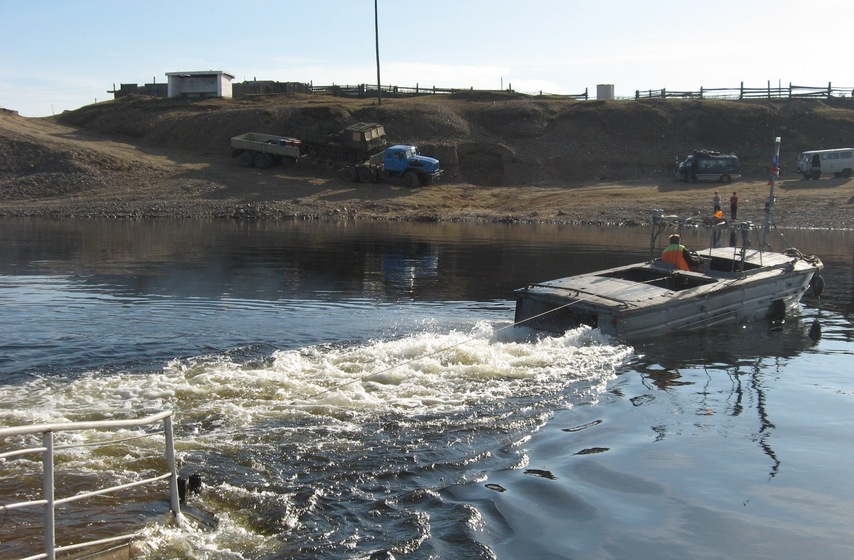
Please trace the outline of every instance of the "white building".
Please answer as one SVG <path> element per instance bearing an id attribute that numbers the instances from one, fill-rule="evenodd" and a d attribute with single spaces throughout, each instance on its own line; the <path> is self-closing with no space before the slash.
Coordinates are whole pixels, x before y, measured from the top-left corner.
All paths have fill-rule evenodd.
<path id="1" fill-rule="evenodd" d="M 217 97 L 232 98 L 232 82 L 234 76 L 221 71 L 202 71 L 198 72 L 171 72 L 166 74 L 168 79 L 167 98 L 194 97 Z"/>

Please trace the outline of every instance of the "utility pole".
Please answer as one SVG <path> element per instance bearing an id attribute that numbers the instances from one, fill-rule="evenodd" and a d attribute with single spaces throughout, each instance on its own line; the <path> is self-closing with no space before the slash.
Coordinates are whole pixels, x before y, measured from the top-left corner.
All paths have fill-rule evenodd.
<path id="1" fill-rule="evenodd" d="M 378 22 L 378 15 L 377 0 L 374 0 L 375 14 L 375 35 L 376 53 L 377 75 L 378 101 L 378 105 L 381 105 L 382 98 L 381 87 L 380 70 L 379 47 Z"/>

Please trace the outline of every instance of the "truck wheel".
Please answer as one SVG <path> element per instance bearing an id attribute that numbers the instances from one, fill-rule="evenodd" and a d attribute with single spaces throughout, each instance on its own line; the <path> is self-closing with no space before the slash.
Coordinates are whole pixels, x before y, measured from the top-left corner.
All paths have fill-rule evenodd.
<path id="1" fill-rule="evenodd" d="M 252 167 L 254 164 L 254 153 L 250 151 L 244 151 L 239 155 L 239 160 L 242 167 Z"/>
<path id="2" fill-rule="evenodd" d="M 348 166 L 341 169 L 339 173 L 340 177 L 345 181 L 350 182 L 356 182 L 358 177 L 357 174 L 356 169 L 350 166 Z"/>
<path id="3" fill-rule="evenodd" d="M 359 182 L 364 183 L 373 183 L 376 179 L 373 172 L 370 168 L 362 166 L 358 168 L 358 178 Z"/>
<path id="4" fill-rule="evenodd" d="M 296 158 L 285 156 L 281 158 L 281 162 L 284 166 L 288 167 L 292 167 L 296 165 Z"/>
<path id="5" fill-rule="evenodd" d="M 731 176 L 727 174 L 723 174 L 720 178 L 720 182 L 723 183 L 730 183 L 731 181 Z"/>
<path id="6" fill-rule="evenodd" d="M 268 158 L 267 154 L 260 152 L 256 152 L 254 158 L 254 163 L 257 168 L 264 169 L 268 168 L 272 163 L 270 159 Z"/>
<path id="7" fill-rule="evenodd" d="M 808 180 L 809 179 L 811 178 L 810 174 L 808 173 L 803 173 L 803 178 Z"/>
<path id="8" fill-rule="evenodd" d="M 819 179 L 821 174 L 821 173 L 820 169 L 813 169 L 811 172 L 811 178 L 815 180 Z"/>
<path id="9" fill-rule="evenodd" d="M 428 186 L 432 184 L 433 180 L 433 176 L 425 173 L 426 174 L 421 174 L 419 178 L 420 180 L 421 185 L 426 186 Z"/>
<path id="10" fill-rule="evenodd" d="M 850 178 L 852 175 L 852 170 L 851 168 L 847 168 L 842 171 L 842 177 L 845 178 Z"/>
<path id="11" fill-rule="evenodd" d="M 416 173 L 411 171 L 404 174 L 403 178 L 405 186 L 409 188 L 414 188 L 419 186 L 420 182 Z"/>

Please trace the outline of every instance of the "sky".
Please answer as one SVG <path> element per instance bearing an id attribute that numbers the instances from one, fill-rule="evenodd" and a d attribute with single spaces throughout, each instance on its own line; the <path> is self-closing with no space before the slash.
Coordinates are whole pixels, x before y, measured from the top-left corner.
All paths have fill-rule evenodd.
<path id="1" fill-rule="evenodd" d="M 635 90 L 697 91 L 702 88 L 772 87 L 789 85 L 854 88 L 854 71 L 849 60 L 854 47 L 854 34 L 848 30 L 854 18 L 854 2 L 848 0 L 467 0 L 377 0 L 380 70 L 382 85 L 488 89 L 510 88 L 525 93 L 578 94 L 586 90 L 595 97 L 597 84 L 613 84 L 616 97 L 633 97 Z M 308 82 L 318 85 L 377 83 L 374 0 L 0 0 L 0 106 L 28 117 L 48 116 L 114 98 L 109 91 L 123 83 L 166 83 L 166 72 L 220 70 L 235 76 L 235 83 L 251 79 Z"/>

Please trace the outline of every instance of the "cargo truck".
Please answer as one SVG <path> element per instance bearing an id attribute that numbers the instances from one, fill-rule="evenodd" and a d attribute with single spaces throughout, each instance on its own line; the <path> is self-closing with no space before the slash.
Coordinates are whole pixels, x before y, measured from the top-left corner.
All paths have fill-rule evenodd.
<path id="1" fill-rule="evenodd" d="M 231 138 L 232 156 L 238 158 L 242 166 L 266 168 L 274 164 L 292 165 L 303 159 L 339 166 L 339 176 L 346 181 L 371 183 L 381 179 L 401 180 L 409 187 L 430 184 L 442 174 L 438 160 L 421 155 L 415 146 L 400 144 L 387 147 L 383 126 L 373 123 L 357 123 L 346 128 L 338 133 L 324 137 L 313 137 L 299 138 L 251 132 L 236 136 Z"/>

